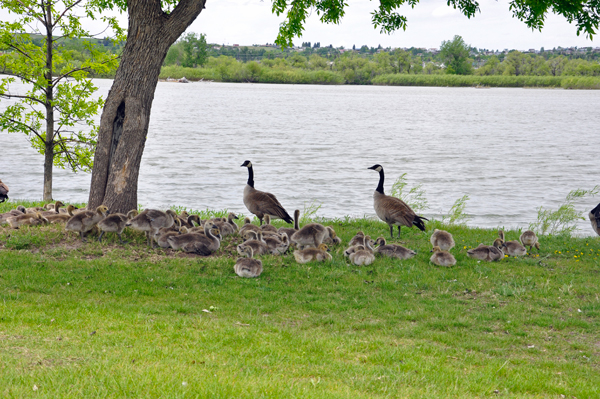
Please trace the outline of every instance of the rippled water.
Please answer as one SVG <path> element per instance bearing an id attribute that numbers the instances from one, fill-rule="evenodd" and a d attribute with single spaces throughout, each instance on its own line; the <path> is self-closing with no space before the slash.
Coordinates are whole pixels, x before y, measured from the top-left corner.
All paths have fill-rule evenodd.
<path id="1" fill-rule="evenodd" d="M 242 201 L 242 191 L 247 179 L 247 170 L 239 166 L 246 158 L 254 163 L 256 188 L 274 193 L 289 213 L 313 200 L 323 203 L 318 215 L 330 217 L 373 215 L 372 194 L 378 182 L 378 174 L 366 168 L 378 162 L 385 167 L 387 194 L 397 176 L 406 172 L 409 184 L 422 183 L 430 206 L 423 214 L 436 217 L 449 210 L 455 200 L 465 194 L 470 196 L 466 211 L 473 216 L 469 225 L 492 227 L 525 227 L 536 218 L 538 206 L 556 207 L 573 188 L 590 188 L 600 183 L 598 166 L 600 93 L 596 91 L 352 86 L 320 86 L 202 83 L 183 84 L 160 82 L 157 89 L 139 180 L 139 201 L 143 206 L 162 207 L 175 204 L 195 209 L 227 209 L 247 213 Z M 43 157 L 31 149 L 23 136 L 0 132 L 0 178 L 10 186 L 12 198 L 41 199 L 43 175 Z M 54 198 L 86 202 L 91 176 L 55 169 Z M 593 208 L 599 199 L 591 198 L 577 205 L 582 210 Z M 112 81 L 98 80 L 100 94 L 105 96 Z M 591 232 L 588 222 L 582 222 L 583 233 Z"/>

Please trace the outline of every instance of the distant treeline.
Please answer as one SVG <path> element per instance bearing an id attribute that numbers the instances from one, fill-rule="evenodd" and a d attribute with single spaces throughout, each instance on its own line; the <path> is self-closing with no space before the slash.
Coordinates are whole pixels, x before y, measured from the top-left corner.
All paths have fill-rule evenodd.
<path id="1" fill-rule="evenodd" d="M 332 61 L 313 53 L 309 58 L 296 53 L 286 58 L 263 59 L 260 63 L 256 61 L 242 62 L 228 56 L 209 57 L 204 67 L 186 68 L 175 65 L 162 67 L 160 79 L 184 77 L 191 80 L 209 80 L 223 82 L 253 82 L 260 83 L 390 85 L 415 86 L 456 86 L 523 87 L 558 87 L 578 89 L 600 89 L 600 66 L 597 62 L 580 59 L 568 59 L 560 55 L 547 60 L 540 56 L 511 52 L 502 62 L 496 57 L 491 57 L 481 68 L 474 69 L 472 75 L 451 75 L 441 66 L 431 62 L 424 65 L 403 50 L 375 54 L 371 59 L 355 54 L 343 54 Z"/>

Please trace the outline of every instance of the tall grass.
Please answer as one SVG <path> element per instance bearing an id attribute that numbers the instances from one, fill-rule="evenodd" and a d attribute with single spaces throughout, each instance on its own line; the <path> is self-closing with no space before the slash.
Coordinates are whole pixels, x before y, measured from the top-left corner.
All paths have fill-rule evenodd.
<path id="1" fill-rule="evenodd" d="M 485 86 L 494 87 L 560 87 L 564 77 L 542 76 L 486 76 L 464 75 L 419 75 L 397 74 L 389 74 L 376 77 L 372 80 L 372 84 L 379 85 L 416 86 L 438 86 L 461 87 Z"/>

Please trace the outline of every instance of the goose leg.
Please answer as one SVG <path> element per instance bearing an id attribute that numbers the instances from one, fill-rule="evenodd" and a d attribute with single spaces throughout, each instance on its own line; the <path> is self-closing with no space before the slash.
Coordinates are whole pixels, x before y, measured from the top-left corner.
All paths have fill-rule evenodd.
<path id="1" fill-rule="evenodd" d="M 102 237 L 104 233 L 104 232 L 103 230 L 99 236 L 98 241 L 101 242 L 102 242 Z"/>
<path id="2" fill-rule="evenodd" d="M 82 242 L 85 242 L 86 241 L 84 237 L 83 231 L 80 231 L 80 235 Z"/>
<path id="3" fill-rule="evenodd" d="M 399 224 L 398 226 L 398 238 L 400 238 L 401 231 L 401 227 Z"/>
<path id="4" fill-rule="evenodd" d="M 390 231 L 391 239 L 395 238 L 393 236 L 393 226 L 392 224 L 388 225 L 390 226 Z"/>
<path id="5" fill-rule="evenodd" d="M 122 233 L 117 233 L 120 241 L 122 245 L 123 244 L 125 244 L 128 242 L 123 241 L 121 234 Z"/>

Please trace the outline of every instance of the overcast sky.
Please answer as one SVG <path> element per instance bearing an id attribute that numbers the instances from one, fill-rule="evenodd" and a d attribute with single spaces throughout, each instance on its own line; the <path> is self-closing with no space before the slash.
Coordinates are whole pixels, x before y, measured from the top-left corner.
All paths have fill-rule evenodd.
<path id="1" fill-rule="evenodd" d="M 584 36 L 576 36 L 576 25 L 567 23 L 564 17 L 550 15 L 542 32 L 533 32 L 522 22 L 512 17 L 507 0 L 480 0 L 481 11 L 471 21 L 446 4 L 446 0 L 423 0 L 413 9 L 406 7 L 399 11 L 408 18 L 408 29 L 389 35 L 381 34 L 371 25 L 371 13 L 379 2 L 364 0 L 347 0 L 346 14 L 340 25 L 326 25 L 321 23 L 315 13 L 309 17 L 304 34 L 301 38 L 293 40 L 298 45 L 305 41 L 320 42 L 322 46 L 330 45 L 350 47 L 366 45 L 376 47 L 380 44 L 384 47 L 415 47 L 438 48 L 442 40 L 450 40 L 455 35 L 461 35 L 466 43 L 478 48 L 497 49 L 515 49 L 519 50 L 575 46 L 582 47 L 589 46 L 600 47 L 600 41 L 593 42 Z M 271 0 L 207 0 L 207 7 L 189 28 L 188 32 L 205 33 L 210 43 L 246 45 L 272 43 L 276 38 L 279 24 L 284 19 L 271 13 Z M 124 14 L 119 17 L 126 28 L 128 17 Z M 0 10 L 0 19 L 10 18 L 5 11 Z"/>

